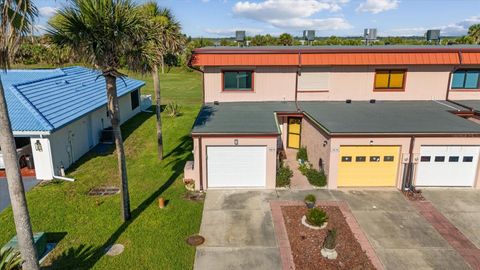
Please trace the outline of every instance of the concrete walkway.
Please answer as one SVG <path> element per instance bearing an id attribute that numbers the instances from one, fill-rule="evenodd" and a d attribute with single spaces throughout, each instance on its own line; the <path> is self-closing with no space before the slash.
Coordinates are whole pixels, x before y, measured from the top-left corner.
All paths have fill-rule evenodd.
<path id="1" fill-rule="evenodd" d="M 233 191 L 209 190 L 206 196 L 200 234 L 206 238 L 205 243 L 197 248 L 194 269 L 199 270 L 232 269 L 281 269 L 280 257 L 274 233 L 271 213 L 268 201 L 277 197 L 275 191 Z"/>
<path id="2" fill-rule="evenodd" d="M 313 188 L 310 184 L 307 179 L 298 169 L 299 165 L 297 159 L 296 161 L 296 156 L 297 150 L 295 149 L 287 149 L 286 152 L 287 159 L 284 161 L 286 165 L 288 165 L 293 172 L 293 175 L 291 179 L 291 183 L 290 188 L 293 190 L 312 190 Z"/>
<path id="3" fill-rule="evenodd" d="M 10 198 L 8 190 L 8 186 L 6 178 L 0 178 L 0 212 L 1 212 L 10 205 Z M 23 178 L 24 182 L 24 185 L 25 191 L 29 191 L 31 189 L 40 182 L 40 181 L 33 177 L 25 177 Z"/>

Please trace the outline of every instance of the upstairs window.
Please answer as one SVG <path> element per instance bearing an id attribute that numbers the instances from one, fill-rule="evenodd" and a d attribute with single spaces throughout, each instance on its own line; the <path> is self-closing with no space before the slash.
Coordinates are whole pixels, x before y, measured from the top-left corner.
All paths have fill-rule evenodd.
<path id="1" fill-rule="evenodd" d="M 478 89 L 479 87 L 479 80 L 480 70 L 458 70 L 453 73 L 452 79 L 452 83 L 451 88 L 454 89 Z"/>
<path id="2" fill-rule="evenodd" d="M 375 77 L 374 88 L 378 90 L 402 90 L 404 89 L 405 79 L 405 70 L 377 70 L 375 74 Z"/>
<path id="3" fill-rule="evenodd" d="M 223 90 L 226 91 L 252 91 L 253 89 L 253 71 L 224 71 L 223 74 Z"/>

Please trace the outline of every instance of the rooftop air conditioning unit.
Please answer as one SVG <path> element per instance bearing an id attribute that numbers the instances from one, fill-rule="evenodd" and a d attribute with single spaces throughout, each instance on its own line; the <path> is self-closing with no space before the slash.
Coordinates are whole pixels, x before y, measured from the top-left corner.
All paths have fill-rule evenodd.
<path id="1" fill-rule="evenodd" d="M 239 42 L 245 42 L 246 38 L 246 32 L 244 31 L 236 31 L 235 38 L 236 41 Z"/>
<path id="2" fill-rule="evenodd" d="M 309 41 L 314 41 L 315 39 L 315 30 L 304 30 L 303 32 L 303 36 L 304 40 L 308 41 L 311 42 Z"/>
<path id="3" fill-rule="evenodd" d="M 426 40 L 429 41 L 433 41 L 438 42 L 440 39 L 440 30 L 427 30 L 426 34 Z"/>
<path id="4" fill-rule="evenodd" d="M 377 29 L 375 28 L 367 28 L 369 29 L 364 29 L 364 37 L 365 39 L 370 41 L 372 40 L 376 40 L 377 38 Z"/>

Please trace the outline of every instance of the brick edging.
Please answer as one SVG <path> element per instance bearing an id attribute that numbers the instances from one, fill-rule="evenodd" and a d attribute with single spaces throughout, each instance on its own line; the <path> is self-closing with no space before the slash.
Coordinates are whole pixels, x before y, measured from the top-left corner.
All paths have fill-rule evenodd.
<path id="1" fill-rule="evenodd" d="M 438 211 L 432 203 L 428 201 L 409 201 L 415 207 L 419 214 L 425 218 L 432 226 L 449 244 L 453 248 L 457 251 L 470 266 L 473 269 L 480 269 L 480 249 L 475 246 L 468 238 L 445 217 L 442 213 Z"/>
<path id="2" fill-rule="evenodd" d="M 293 257 L 289 240 L 281 208 L 283 206 L 304 206 L 304 203 L 300 201 L 289 201 L 275 200 L 270 202 L 272 213 L 272 217 L 274 225 L 275 235 L 277 242 L 278 242 L 282 264 L 282 268 L 285 270 L 294 270 L 295 268 Z M 341 211 L 354 236 L 376 269 L 381 270 L 385 269 L 377 256 L 372 246 L 353 215 L 347 203 L 342 201 L 318 201 L 316 206 L 337 206 Z"/>

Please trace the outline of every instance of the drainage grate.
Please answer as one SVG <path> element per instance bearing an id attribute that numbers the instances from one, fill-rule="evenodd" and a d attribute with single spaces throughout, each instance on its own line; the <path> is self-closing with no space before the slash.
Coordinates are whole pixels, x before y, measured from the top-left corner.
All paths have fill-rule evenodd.
<path id="1" fill-rule="evenodd" d="M 205 238 L 199 235 L 191 235 L 193 236 L 189 236 L 186 241 L 187 243 L 188 244 L 192 246 L 198 246 L 204 243 L 205 242 Z"/>
<path id="2" fill-rule="evenodd" d="M 91 189 L 88 193 L 88 195 L 93 196 L 104 196 L 118 194 L 120 191 L 121 190 L 117 187 L 98 187 L 100 188 L 95 188 Z"/>

